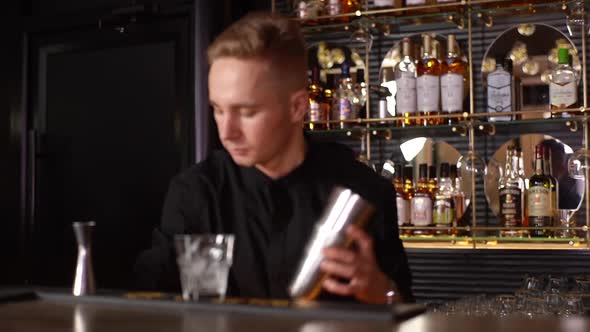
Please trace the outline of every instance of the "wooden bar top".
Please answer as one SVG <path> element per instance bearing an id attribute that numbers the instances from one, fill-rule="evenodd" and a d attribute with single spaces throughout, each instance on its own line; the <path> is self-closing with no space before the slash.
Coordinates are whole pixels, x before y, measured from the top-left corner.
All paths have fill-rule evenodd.
<path id="1" fill-rule="evenodd" d="M 141 332 L 159 331 L 182 332 L 208 331 L 215 332 L 264 332 L 268 331 L 291 332 L 322 332 L 376 331 L 415 332 L 423 331 L 452 332 L 492 331 L 581 332 L 590 332 L 590 321 L 589 317 L 537 320 L 487 318 L 448 316 L 432 313 L 425 314 L 397 323 L 382 310 L 366 311 L 363 306 L 358 312 L 339 308 L 312 307 L 307 309 L 287 308 L 275 310 L 254 305 L 190 304 L 153 300 L 146 301 L 104 297 L 77 298 L 62 294 L 42 294 L 33 299 L 4 300 L 0 305 L 0 331 L 5 332 L 41 331 L 62 332 L 68 331 L 83 332 L 110 331 Z"/>

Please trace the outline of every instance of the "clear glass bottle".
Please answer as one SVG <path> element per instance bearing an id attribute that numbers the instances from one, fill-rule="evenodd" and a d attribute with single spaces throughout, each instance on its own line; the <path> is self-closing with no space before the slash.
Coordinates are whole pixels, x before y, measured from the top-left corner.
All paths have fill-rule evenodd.
<path id="1" fill-rule="evenodd" d="M 308 88 L 309 100 L 309 105 L 307 115 L 307 124 L 306 129 L 313 130 L 322 130 L 326 129 L 328 114 L 325 107 L 323 105 L 324 102 L 323 97 L 323 88 L 319 79 L 320 71 L 319 67 L 316 66 L 312 68 L 312 78 L 311 83 Z"/>
<path id="2" fill-rule="evenodd" d="M 496 69 L 487 75 L 487 111 L 490 113 L 496 113 L 500 114 L 506 112 L 513 112 L 512 97 L 512 75 L 505 68 L 502 59 L 496 59 Z M 495 115 L 489 117 L 489 121 L 509 121 L 513 118 L 509 115 Z"/>
<path id="3" fill-rule="evenodd" d="M 345 61 L 341 66 L 342 73 L 339 85 L 333 96 L 332 113 L 332 120 L 350 120 L 355 119 L 359 116 L 354 112 L 358 109 L 354 105 L 354 100 L 359 98 L 356 94 L 352 80 L 350 76 L 349 66 Z M 341 122 L 336 126 L 341 129 L 349 128 L 353 125 L 349 122 Z"/>
<path id="4" fill-rule="evenodd" d="M 578 107 L 577 74 L 569 63 L 569 50 L 561 47 L 558 51 L 558 65 L 551 73 L 549 77 L 549 98 L 552 111 Z M 570 111 L 563 113 L 552 113 L 552 117 L 569 117 L 573 115 Z"/>
<path id="5" fill-rule="evenodd" d="M 408 116 L 415 116 L 417 113 L 417 99 L 416 76 L 416 67 L 411 54 L 411 43 L 409 38 L 404 38 L 402 41 L 402 60 L 394 67 L 394 76 L 397 89 L 396 96 L 396 116 L 400 117 L 404 117 L 403 120 L 398 120 L 397 124 L 402 127 L 414 125 L 416 124 L 416 119 L 409 119 Z"/>
<path id="6" fill-rule="evenodd" d="M 413 227 L 430 227 L 434 226 L 432 220 L 433 198 L 428 186 L 427 164 L 419 164 L 419 178 L 414 195 L 411 201 L 411 222 Z M 414 235 L 433 235 L 433 229 L 415 229 L 413 232 Z"/>
<path id="7" fill-rule="evenodd" d="M 437 59 L 432 56 L 431 41 L 431 36 L 428 34 L 424 34 L 422 47 L 423 51 L 422 56 L 416 68 L 417 74 L 417 78 L 416 82 L 417 88 L 417 110 L 419 115 L 433 116 L 440 114 L 439 108 L 440 102 L 440 77 L 442 70 L 442 65 Z M 433 119 L 422 118 L 419 122 L 420 125 L 426 126 L 433 123 Z"/>
<path id="8" fill-rule="evenodd" d="M 531 236 L 536 237 L 544 237 L 548 234 L 546 230 L 540 228 L 553 225 L 553 209 L 551 205 L 551 181 L 549 177 L 544 174 L 543 158 L 544 154 L 544 149 L 542 144 L 538 144 L 535 149 L 535 173 L 529 178 L 529 186 L 527 192 L 527 200 L 528 222 L 531 227 L 540 227 L 530 232 Z"/>
<path id="9" fill-rule="evenodd" d="M 453 184 L 449 172 L 449 163 L 441 163 L 440 168 L 439 188 L 435 196 L 433 207 L 433 222 L 435 226 L 443 228 L 435 231 L 435 235 L 451 235 L 451 230 L 455 217 L 455 208 L 453 198 Z"/>
<path id="10" fill-rule="evenodd" d="M 447 55 L 445 60 L 442 64 L 441 87 L 442 114 L 452 114 L 457 116 L 446 119 L 446 123 L 450 124 L 457 123 L 461 118 L 463 111 L 465 76 L 467 72 L 467 64 L 462 60 L 456 47 L 456 40 L 455 35 L 450 34 L 447 38 Z"/>
<path id="11" fill-rule="evenodd" d="M 510 146 L 506 151 L 505 168 L 503 176 L 499 180 L 500 220 L 501 226 L 513 228 L 499 231 L 501 237 L 520 237 L 524 234 L 519 230 L 512 227 L 522 227 L 523 207 L 523 200 L 524 180 L 518 174 L 518 156 L 514 147 Z"/>

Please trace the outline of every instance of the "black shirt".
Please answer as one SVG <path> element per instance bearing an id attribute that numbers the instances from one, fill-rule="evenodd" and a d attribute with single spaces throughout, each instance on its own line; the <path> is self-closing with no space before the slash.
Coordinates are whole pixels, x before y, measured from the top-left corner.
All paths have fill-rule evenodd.
<path id="1" fill-rule="evenodd" d="M 294 274 L 314 224 L 318 219 L 333 187 L 339 185 L 349 188 L 376 205 L 377 211 L 367 226 L 367 230 L 374 240 L 375 253 L 381 270 L 397 283 L 400 293 L 407 299 L 411 299 L 411 279 L 406 256 L 398 235 L 394 188 L 390 183 L 353 158 L 352 151 L 342 145 L 331 143 L 320 143 L 307 139 L 308 147 L 304 162 L 286 176 L 273 180 L 254 167 L 241 167 L 235 164 L 228 153 L 224 151 L 215 152 L 206 159 L 177 176 L 172 180 L 164 207 L 161 227 L 154 232 L 152 249 L 142 254 L 136 267 L 140 288 L 173 291 L 180 291 L 178 272 L 174 258 L 173 235 L 185 233 L 232 233 L 236 236 L 233 262 L 228 282 L 228 296 L 267 298 L 288 298 L 287 287 Z M 322 298 L 334 300 L 334 296 L 323 294 Z"/>

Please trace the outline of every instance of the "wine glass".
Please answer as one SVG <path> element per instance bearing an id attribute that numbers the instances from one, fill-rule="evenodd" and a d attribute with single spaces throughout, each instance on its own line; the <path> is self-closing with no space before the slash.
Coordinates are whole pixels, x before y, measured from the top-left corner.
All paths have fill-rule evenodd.
<path id="1" fill-rule="evenodd" d="M 457 162 L 457 168 L 461 170 L 461 174 L 463 178 L 471 175 L 472 173 L 477 176 L 484 176 L 487 172 L 487 166 L 481 157 L 477 154 L 472 151 L 468 151 L 468 152 L 460 157 Z"/>
<path id="2" fill-rule="evenodd" d="M 585 19 L 585 15 L 584 0 L 576 0 L 568 5 L 569 11 L 566 17 L 566 26 L 568 30 L 570 36 L 573 36 L 574 32 L 578 27 L 582 27 Z"/>
<path id="3" fill-rule="evenodd" d="M 586 176 L 586 170 L 590 167 L 589 163 L 590 159 L 590 149 L 582 148 L 573 153 L 568 159 L 568 170 L 569 176 L 575 179 L 579 179 L 584 180 Z"/>

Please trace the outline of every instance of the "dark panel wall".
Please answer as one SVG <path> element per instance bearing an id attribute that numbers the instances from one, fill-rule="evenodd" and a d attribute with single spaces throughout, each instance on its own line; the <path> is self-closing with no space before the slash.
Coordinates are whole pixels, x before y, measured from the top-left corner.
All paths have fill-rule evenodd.
<path id="1" fill-rule="evenodd" d="M 21 142 L 20 137 L 21 116 L 20 109 L 21 65 L 22 49 L 21 36 L 19 29 L 21 23 L 18 17 L 20 8 L 17 0 L 8 0 L 3 2 L 0 14 L 0 39 L 2 43 L 2 52 L 0 52 L 0 101 L 0 219 L 1 223 L 0 230 L 0 263 L 3 268 L 0 277 L 0 283 L 15 283 L 19 278 L 19 249 L 20 201 L 20 175 L 19 166 L 20 150 L 19 146 Z"/>

